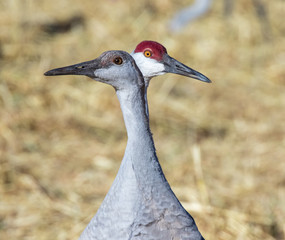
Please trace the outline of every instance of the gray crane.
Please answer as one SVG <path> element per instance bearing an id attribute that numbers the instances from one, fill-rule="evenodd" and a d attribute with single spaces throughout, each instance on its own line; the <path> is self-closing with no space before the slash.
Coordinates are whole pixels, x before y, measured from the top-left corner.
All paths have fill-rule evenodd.
<path id="1" fill-rule="evenodd" d="M 121 107 L 127 131 L 128 139 L 126 150 L 118 173 L 111 188 L 96 214 L 83 232 L 79 239 L 83 240 L 99 239 L 118 240 L 179 240 L 203 239 L 192 217 L 182 206 L 171 189 L 164 175 L 156 155 L 155 147 L 149 125 L 149 121 L 146 114 L 144 92 L 145 94 L 145 85 L 143 76 L 132 57 L 127 52 L 121 51 L 107 51 L 97 58 L 93 60 L 61 68 L 54 69 L 45 73 L 46 76 L 65 75 L 85 75 L 97 81 L 105 83 L 114 87 Z M 200 78 L 199 74 L 195 77 Z"/>

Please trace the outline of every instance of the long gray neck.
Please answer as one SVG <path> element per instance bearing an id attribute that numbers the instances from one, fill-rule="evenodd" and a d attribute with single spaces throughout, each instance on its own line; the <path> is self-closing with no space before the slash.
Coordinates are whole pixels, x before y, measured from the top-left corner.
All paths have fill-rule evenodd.
<path id="1" fill-rule="evenodd" d="M 149 125 L 149 121 L 145 111 L 144 89 L 140 89 L 139 86 L 137 89 L 127 90 L 119 90 L 117 91 L 117 95 L 119 100 L 123 115 L 128 137 L 128 142 L 131 140 L 135 139 L 138 137 L 138 133 L 141 133 L 141 129 L 145 132 L 149 132 L 150 134 Z"/>
<path id="2" fill-rule="evenodd" d="M 128 140 L 124 158 L 124 160 L 128 160 L 132 162 L 132 164 L 139 188 L 145 191 L 149 186 L 154 184 L 166 182 L 166 180 L 164 176 L 156 155 L 154 144 L 151 132 L 150 132 L 148 116 L 146 114 L 146 110 L 147 104 L 145 101 L 145 97 L 143 89 L 139 89 L 133 90 L 131 91 L 117 91 L 118 98 L 120 102 L 121 107 L 128 135 Z"/>

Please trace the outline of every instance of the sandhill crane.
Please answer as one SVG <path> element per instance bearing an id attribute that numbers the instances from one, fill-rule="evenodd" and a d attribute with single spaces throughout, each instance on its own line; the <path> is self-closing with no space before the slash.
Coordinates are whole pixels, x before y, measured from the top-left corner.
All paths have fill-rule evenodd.
<path id="1" fill-rule="evenodd" d="M 212 81 L 202 74 L 191 68 L 183 64 L 177 60 L 169 56 L 165 47 L 161 44 L 157 42 L 153 41 L 143 41 L 137 45 L 135 49 L 131 54 L 135 60 L 137 65 L 142 73 L 145 81 L 145 94 L 146 112 L 149 116 L 147 96 L 147 90 L 150 81 L 153 77 L 161 75 L 168 73 L 172 73 L 192 78 L 209 83 Z"/>
<path id="2" fill-rule="evenodd" d="M 127 53 L 123 51 L 107 51 L 97 58 L 93 60 L 61 68 L 54 69 L 45 73 L 46 76 L 63 75 L 84 75 L 96 80 L 110 85 L 114 87 L 119 100 L 127 131 L 128 139 L 124 156 L 118 173 L 108 193 L 96 214 L 83 232 L 80 237 L 81 240 L 108 240 L 180 240 L 203 239 L 192 217 L 182 206 L 171 189 L 164 175 L 156 155 L 153 139 L 150 131 L 148 118 L 146 114 L 144 94 L 145 86 L 143 77 L 133 58 Z"/>

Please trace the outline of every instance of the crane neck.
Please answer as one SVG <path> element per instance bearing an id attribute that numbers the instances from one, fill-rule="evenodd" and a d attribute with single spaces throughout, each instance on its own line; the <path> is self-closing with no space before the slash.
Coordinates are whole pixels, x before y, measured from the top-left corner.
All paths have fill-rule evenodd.
<path id="1" fill-rule="evenodd" d="M 127 91 L 117 91 L 117 95 L 119 100 L 123 115 L 127 131 L 128 139 L 127 145 L 123 161 L 131 161 L 138 185 L 142 187 L 147 185 L 158 184 L 158 182 L 163 183 L 167 182 L 165 178 L 160 165 L 157 158 L 154 144 L 152 136 L 149 125 L 149 120 L 146 113 L 145 90 L 143 86 L 142 88 L 134 89 Z"/>
<path id="2" fill-rule="evenodd" d="M 146 114 L 146 108 L 147 108 L 145 100 L 145 96 L 144 92 L 145 90 L 144 85 L 140 87 L 134 87 L 129 90 L 124 89 L 122 90 L 117 90 L 117 94 L 120 104 L 126 128 L 127 129 L 128 141 L 133 140 L 141 136 L 137 134 L 145 131 L 145 133 L 149 132 L 150 133 L 148 116 Z"/>

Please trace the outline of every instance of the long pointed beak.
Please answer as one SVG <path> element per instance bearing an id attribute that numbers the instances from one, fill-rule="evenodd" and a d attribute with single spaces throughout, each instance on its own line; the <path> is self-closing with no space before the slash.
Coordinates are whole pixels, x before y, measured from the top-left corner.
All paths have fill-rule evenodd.
<path id="1" fill-rule="evenodd" d="M 98 59 L 94 59 L 94 60 L 84 62 L 68 66 L 54 69 L 48 71 L 43 74 L 46 76 L 65 75 L 83 75 L 87 76 L 91 78 L 95 78 L 95 74 L 94 73 L 96 69 L 100 68 L 100 62 Z"/>
<path id="2" fill-rule="evenodd" d="M 165 72 L 177 74 L 196 79 L 204 82 L 211 83 L 211 80 L 204 75 L 197 71 L 185 65 L 173 58 L 168 55 L 167 54 L 164 60 Z"/>

